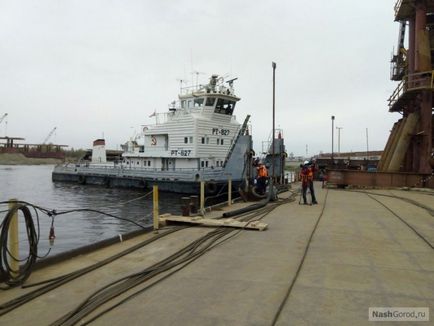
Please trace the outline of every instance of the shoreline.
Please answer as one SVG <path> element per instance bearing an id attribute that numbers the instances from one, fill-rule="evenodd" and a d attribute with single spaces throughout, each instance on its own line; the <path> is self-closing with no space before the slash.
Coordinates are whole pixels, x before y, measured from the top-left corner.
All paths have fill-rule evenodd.
<path id="1" fill-rule="evenodd" d="M 63 160 L 59 159 L 51 158 L 28 158 L 23 155 L 24 154 L 18 153 L 4 153 L 0 154 L 0 165 L 49 165 L 63 163 Z"/>

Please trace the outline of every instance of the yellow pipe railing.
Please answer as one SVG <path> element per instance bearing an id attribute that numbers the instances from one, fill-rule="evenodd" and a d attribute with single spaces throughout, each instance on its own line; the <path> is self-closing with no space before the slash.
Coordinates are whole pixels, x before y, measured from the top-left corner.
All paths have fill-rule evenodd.
<path id="1" fill-rule="evenodd" d="M 406 75 L 403 79 L 398 85 L 388 100 L 389 102 L 389 107 L 393 106 L 403 94 L 409 91 L 418 90 L 429 89 L 434 90 L 434 71 L 423 71 L 425 72 L 420 72 Z"/>

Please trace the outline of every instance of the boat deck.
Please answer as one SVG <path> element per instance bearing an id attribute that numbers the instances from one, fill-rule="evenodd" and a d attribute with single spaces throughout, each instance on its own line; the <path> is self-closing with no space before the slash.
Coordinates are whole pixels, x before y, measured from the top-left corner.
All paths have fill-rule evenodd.
<path id="1" fill-rule="evenodd" d="M 432 192 L 393 190 L 369 190 L 370 194 L 347 190 L 323 189 L 318 182 L 316 188 L 319 205 L 299 205 L 299 196 L 292 201 L 285 200 L 255 216 L 269 225 L 265 231 L 228 230 L 204 254 L 152 277 L 152 271 L 143 277 L 143 270 L 173 254 L 193 241 L 212 232 L 216 228 L 204 227 L 184 228 L 160 238 L 115 261 L 71 281 L 1 316 L 0 325 L 46 325 L 54 322 L 74 309 L 91 294 L 109 283 L 134 273 L 136 278 L 127 278 L 131 289 L 104 303 L 103 295 L 111 296 L 115 288 L 92 299 L 86 309 L 92 310 L 89 315 L 78 313 L 75 320 L 79 324 L 86 323 L 105 309 L 110 309 L 90 323 L 97 325 L 334 325 L 368 325 L 368 307 L 430 307 L 431 322 L 434 318 L 434 198 Z M 138 243 L 157 236 L 151 233 L 34 272 L 27 283 L 32 283 L 68 273 L 102 260 Z M 35 290 L 36 288 L 0 291 L 0 304 Z M 222 211 L 210 212 L 210 217 L 220 215 Z M 279 198 L 288 198 L 290 193 L 283 193 Z M 164 234 L 165 228 L 158 233 Z"/>

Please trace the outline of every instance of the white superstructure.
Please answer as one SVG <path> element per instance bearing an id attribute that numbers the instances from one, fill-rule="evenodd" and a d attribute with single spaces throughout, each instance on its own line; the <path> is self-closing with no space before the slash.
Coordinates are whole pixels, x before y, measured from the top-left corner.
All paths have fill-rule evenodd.
<path id="1" fill-rule="evenodd" d="M 222 77 L 212 75 L 208 84 L 195 87 L 182 88 L 178 101 L 172 103 L 167 113 L 155 113 L 156 124 L 144 127 L 140 145 L 136 142 L 128 142 L 124 147 L 123 159 L 121 164 L 126 167 L 135 168 L 144 168 L 157 169 L 161 171 L 171 171 L 187 169 L 205 169 L 209 168 L 222 169 L 227 158 L 228 153 L 237 137 L 240 129 L 240 125 L 233 114 L 236 103 L 241 99 L 234 94 L 233 83 L 235 79 L 225 82 Z"/>
<path id="2" fill-rule="evenodd" d="M 158 185 L 160 190 L 188 194 L 198 194 L 201 180 L 207 183 L 206 191 L 209 195 L 219 193 L 226 188 L 230 177 L 234 190 L 246 180 L 252 156 L 252 139 L 248 132 L 247 124 L 250 116 L 248 114 L 242 125 L 235 120 L 234 109 L 240 98 L 235 96 L 233 86 L 234 79 L 227 81 L 216 75 L 212 75 L 208 84 L 181 89 L 178 101 L 173 102 L 165 113 L 154 113 L 156 123 L 143 128 L 141 133 L 123 145 L 123 152 L 121 161 L 103 163 L 105 151 L 100 140 L 95 144 L 92 156 L 93 163 L 84 163 L 59 165 L 54 168 L 52 175 L 53 181 L 66 181 L 84 184 L 104 185 L 110 187 L 125 187 L 146 189 L 153 185 Z"/>

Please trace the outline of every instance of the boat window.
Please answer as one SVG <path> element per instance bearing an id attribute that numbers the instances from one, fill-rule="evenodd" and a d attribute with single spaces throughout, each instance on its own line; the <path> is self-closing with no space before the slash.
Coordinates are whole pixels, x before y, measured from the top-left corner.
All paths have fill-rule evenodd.
<path id="1" fill-rule="evenodd" d="M 201 139 L 201 143 L 204 144 L 205 144 L 205 137 L 202 137 Z"/>
<path id="2" fill-rule="evenodd" d="M 205 161 L 205 167 L 208 167 L 208 161 Z"/>
<path id="3" fill-rule="evenodd" d="M 202 107 L 204 102 L 204 98 L 195 98 L 194 101 L 194 107 Z"/>
<path id="4" fill-rule="evenodd" d="M 181 108 L 185 108 L 186 106 L 186 102 L 187 101 L 183 100 L 181 102 Z"/>
<path id="5" fill-rule="evenodd" d="M 218 138 L 217 141 L 217 145 L 219 145 L 220 140 Z"/>
<path id="6" fill-rule="evenodd" d="M 206 137 L 206 144 L 209 144 L 209 137 Z"/>
<path id="7" fill-rule="evenodd" d="M 206 162 L 202 161 L 201 162 L 201 167 L 204 167 L 204 163 Z"/>
<path id="8" fill-rule="evenodd" d="M 192 143 L 193 143 L 193 138 L 191 135 L 189 138 L 189 142 Z"/>
<path id="9" fill-rule="evenodd" d="M 184 143 L 187 144 L 188 142 L 188 137 L 184 137 Z"/>
<path id="10" fill-rule="evenodd" d="M 228 100 L 219 98 L 216 105 L 215 110 L 214 112 L 217 113 L 229 115 L 232 115 L 235 105 L 235 101 Z"/>
<path id="11" fill-rule="evenodd" d="M 224 139 L 221 139 L 221 145 L 225 144 L 224 143 Z"/>
<path id="12" fill-rule="evenodd" d="M 151 161 L 148 161 L 148 166 L 151 166 Z"/>
<path id="13" fill-rule="evenodd" d="M 215 98 L 213 97 L 208 97 L 206 100 L 206 104 L 204 105 L 209 106 L 214 106 L 215 100 Z"/>

